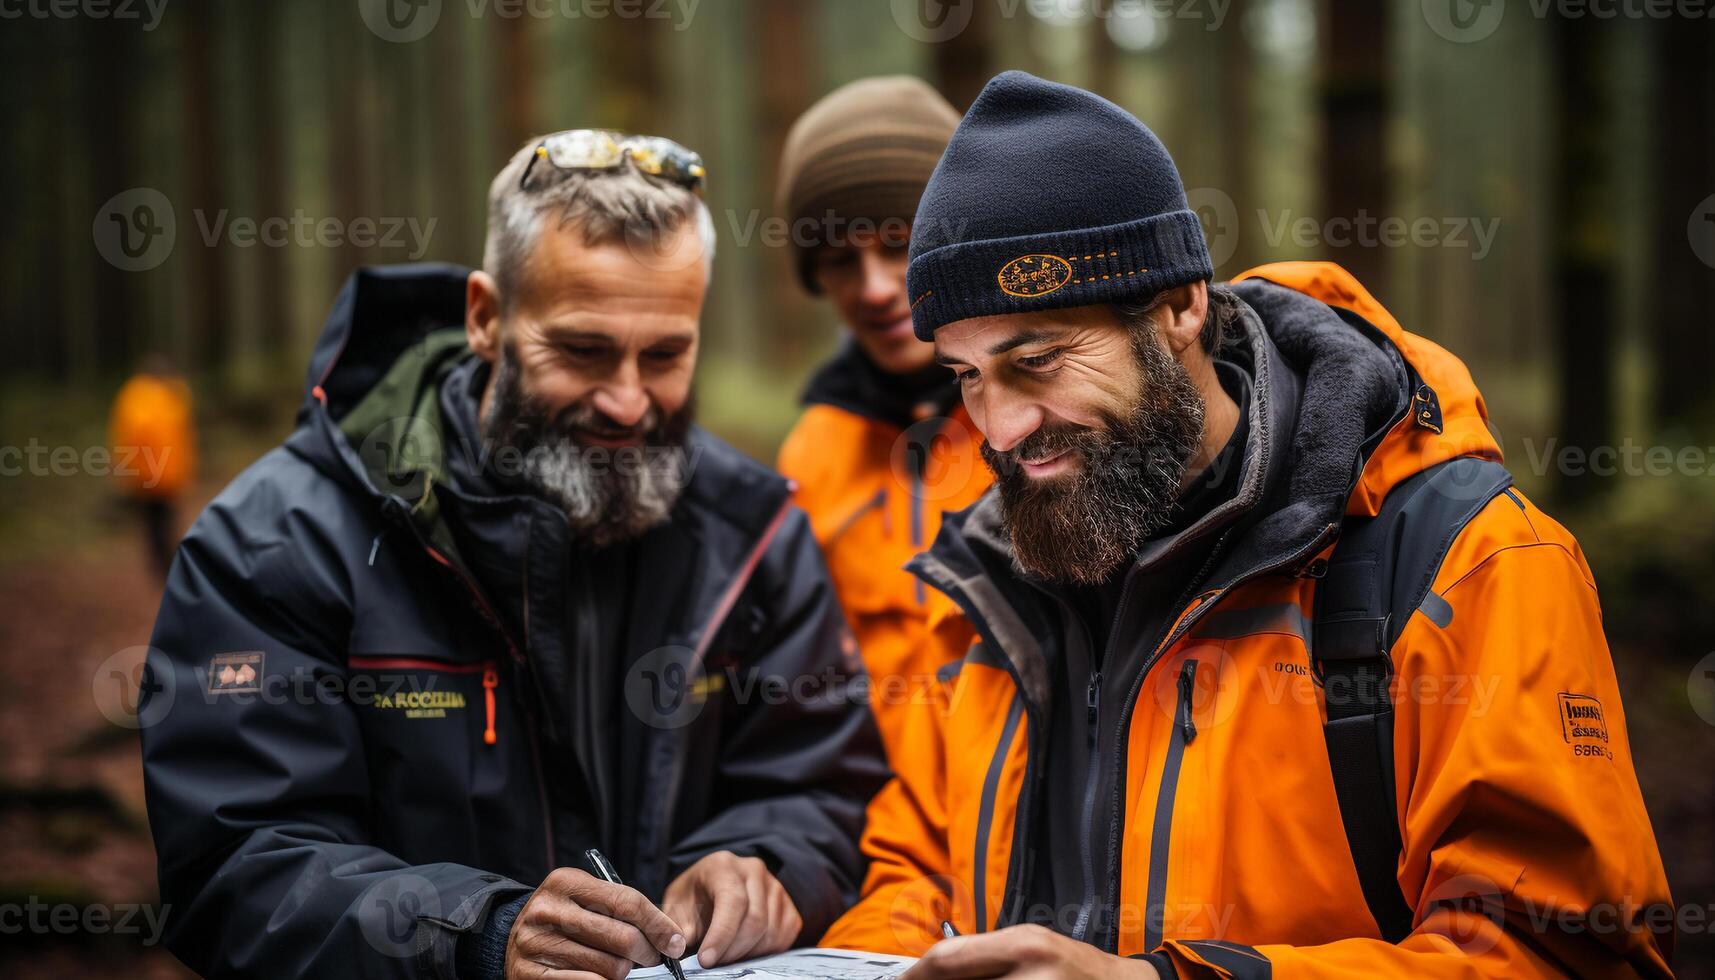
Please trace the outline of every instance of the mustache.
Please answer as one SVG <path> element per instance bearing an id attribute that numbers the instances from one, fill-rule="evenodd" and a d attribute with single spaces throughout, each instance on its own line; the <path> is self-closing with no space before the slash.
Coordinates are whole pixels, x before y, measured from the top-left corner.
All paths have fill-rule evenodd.
<path id="1" fill-rule="evenodd" d="M 1110 444 L 1116 421 L 1106 420 L 1106 430 L 1077 424 L 1061 422 L 1043 424 L 1009 450 L 996 450 L 985 441 L 980 448 L 983 456 L 995 472 L 1017 472 L 1023 463 L 1035 464 L 1046 461 L 1069 451 L 1088 457 L 1100 453 Z"/>

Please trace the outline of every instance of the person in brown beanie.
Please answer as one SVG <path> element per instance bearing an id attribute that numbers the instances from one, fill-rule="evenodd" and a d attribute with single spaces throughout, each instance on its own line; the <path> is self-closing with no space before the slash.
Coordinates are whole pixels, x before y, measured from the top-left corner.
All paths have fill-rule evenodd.
<path id="1" fill-rule="evenodd" d="M 806 290 L 830 300 L 848 334 L 837 353 L 816 371 L 802 397 L 805 409 L 780 451 L 778 469 L 798 484 L 797 501 L 809 515 L 871 677 L 871 701 L 890 759 L 902 745 L 907 708 L 933 687 L 942 662 L 925 660 L 926 590 L 903 566 L 934 539 L 943 513 L 963 509 L 982 495 L 992 481 L 951 373 L 933 361 L 933 347 L 915 338 L 906 286 L 907 253 L 914 213 L 926 185 L 961 116 L 929 85 L 907 75 L 850 82 L 813 105 L 791 128 L 783 153 L 777 209 L 790 222 L 793 259 Z"/>

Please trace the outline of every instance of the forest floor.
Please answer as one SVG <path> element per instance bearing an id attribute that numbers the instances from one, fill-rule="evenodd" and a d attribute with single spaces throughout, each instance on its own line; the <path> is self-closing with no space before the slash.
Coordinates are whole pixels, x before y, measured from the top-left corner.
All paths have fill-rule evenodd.
<path id="1" fill-rule="evenodd" d="M 120 678 L 131 677 L 155 614 L 160 589 L 145 560 L 140 530 L 109 504 L 87 504 L 75 542 L 62 550 L 39 548 L 0 562 L 0 683 L 0 876 L 0 906 L 29 903 L 109 909 L 116 924 L 132 906 L 147 905 L 157 918 L 174 910 L 159 908 L 135 731 L 109 719 L 126 717 Z M 1680 936 L 1676 965 L 1683 978 L 1715 978 L 1715 836 L 1709 823 L 1715 811 L 1715 781 L 1709 777 L 1709 760 L 1715 757 L 1715 728 L 1692 713 L 1687 696 L 1689 663 L 1615 640 L 1615 658 L 1621 676 L 1634 755 L 1686 932 Z M 174 978 L 191 975 L 159 945 L 149 945 L 150 918 L 129 912 L 132 933 L 84 928 L 29 930 L 0 942 L 0 973 L 13 978 L 112 977 Z M 238 467 L 233 461 L 213 468 L 194 502 L 200 507 Z M 224 453 L 221 458 L 242 461 L 244 453 Z"/>

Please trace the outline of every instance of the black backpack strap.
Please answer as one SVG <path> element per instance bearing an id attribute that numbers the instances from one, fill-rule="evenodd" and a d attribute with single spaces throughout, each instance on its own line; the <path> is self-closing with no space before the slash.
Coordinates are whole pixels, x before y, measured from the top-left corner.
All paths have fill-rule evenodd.
<path id="1" fill-rule="evenodd" d="M 1396 871 L 1402 845 L 1396 811 L 1393 763 L 1393 718 L 1388 692 L 1393 666 L 1390 652 L 1413 612 L 1422 604 L 1454 538 L 1487 503 L 1511 485 L 1511 476 L 1498 462 L 1462 456 L 1422 471 L 1391 490 L 1376 517 L 1347 519 L 1316 593 L 1310 654 L 1312 670 L 1323 688 L 1327 714 L 1325 739 L 1343 823 L 1363 894 L 1384 940 L 1397 943 L 1412 931 L 1414 912 L 1399 888 Z"/>

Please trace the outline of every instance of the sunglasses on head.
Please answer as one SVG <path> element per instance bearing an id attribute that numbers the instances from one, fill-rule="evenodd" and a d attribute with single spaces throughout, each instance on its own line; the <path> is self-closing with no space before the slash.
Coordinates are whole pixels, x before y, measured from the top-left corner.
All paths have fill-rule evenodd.
<path id="1" fill-rule="evenodd" d="M 562 170 L 615 170 L 628 158 L 641 173 L 668 180 L 694 192 L 700 192 L 706 172 L 701 157 L 696 153 L 671 140 L 655 136 L 629 135 L 607 130 L 580 129 L 561 132 L 545 137 L 537 146 L 520 179 L 520 188 L 525 187 L 531 173 L 538 161 L 543 160 Z"/>

